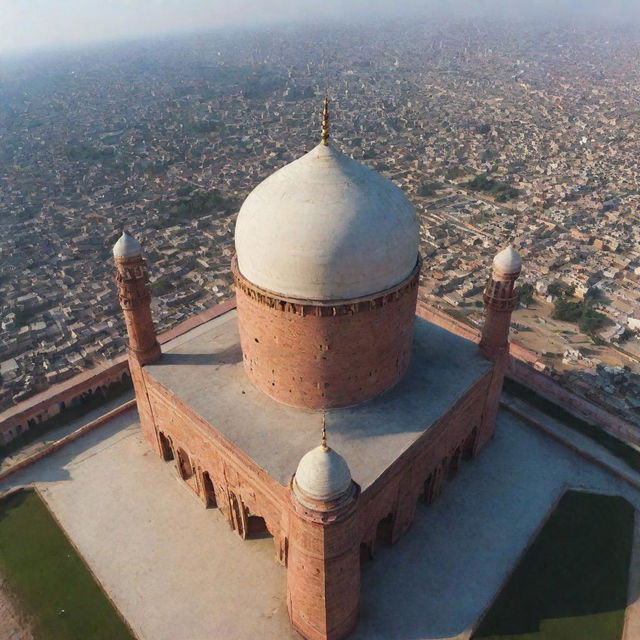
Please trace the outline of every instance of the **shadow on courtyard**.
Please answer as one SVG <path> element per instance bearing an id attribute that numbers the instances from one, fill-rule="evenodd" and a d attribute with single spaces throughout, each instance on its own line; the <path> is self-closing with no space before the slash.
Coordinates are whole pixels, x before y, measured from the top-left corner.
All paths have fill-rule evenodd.
<path id="1" fill-rule="evenodd" d="M 13 487 L 29 485 L 36 483 L 44 483 L 62 481 L 71 479 L 68 467 L 88 455 L 92 455 L 91 450 L 118 433 L 122 433 L 122 437 L 126 437 L 125 432 L 131 428 L 138 428 L 138 418 L 136 409 L 130 409 L 72 442 L 65 445 L 59 450 L 28 466 L 24 469 L 10 476 L 0 483 L 0 493 Z M 105 446 L 112 446 L 112 442 Z"/>

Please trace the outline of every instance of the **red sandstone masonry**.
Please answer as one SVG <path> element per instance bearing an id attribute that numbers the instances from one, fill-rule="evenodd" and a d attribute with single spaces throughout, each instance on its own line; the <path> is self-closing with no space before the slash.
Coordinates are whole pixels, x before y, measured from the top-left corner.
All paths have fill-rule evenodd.
<path id="1" fill-rule="evenodd" d="M 392 290 L 347 302 L 322 303 L 279 298 L 254 286 L 234 268 L 240 334 L 245 370 L 249 378 L 261 391 L 278 401 L 291 406 L 317 409 L 355 405 L 369 400 L 395 385 L 406 372 L 410 359 L 417 292 L 418 265 L 409 278 Z"/>
<path id="2" fill-rule="evenodd" d="M 350 515 L 336 518 L 321 513 L 317 519 L 294 507 L 295 501 L 288 487 L 283 487 L 218 432 L 155 380 L 145 368 L 131 366 L 137 394 L 149 400 L 149 412 L 142 430 L 157 453 L 181 458 L 191 472 L 184 480 L 190 488 L 205 500 L 206 492 L 203 480 L 205 473 L 213 480 L 216 503 L 227 518 L 231 527 L 245 538 L 249 516 L 262 516 L 275 542 L 277 558 L 287 566 L 288 604 L 293 624 L 306 638 L 324 640 L 343 638 L 357 621 L 359 593 L 359 559 L 361 542 L 374 553 L 378 535 L 378 523 L 391 514 L 393 523 L 388 542 L 396 541 L 411 525 L 417 501 L 430 482 L 428 500 L 436 497 L 462 457 L 476 454 L 479 429 L 487 400 L 487 390 L 491 376 L 490 371 L 413 445 L 398 458 L 358 500 L 344 508 Z M 163 450 L 161 440 L 168 444 Z"/>
<path id="3" fill-rule="evenodd" d="M 53 385 L 48 389 L 3 411 L 0 415 L 0 435 L 19 425 L 26 426 L 29 420 L 35 420 L 39 422 L 58 413 L 58 406 L 63 402 L 69 404 L 72 399 L 77 397 L 88 391 L 104 386 L 121 379 L 124 373 L 128 373 L 128 360 L 125 354 L 115 359 L 95 368 L 84 371 L 64 382 Z M 55 406 L 56 411 L 49 411 Z"/>

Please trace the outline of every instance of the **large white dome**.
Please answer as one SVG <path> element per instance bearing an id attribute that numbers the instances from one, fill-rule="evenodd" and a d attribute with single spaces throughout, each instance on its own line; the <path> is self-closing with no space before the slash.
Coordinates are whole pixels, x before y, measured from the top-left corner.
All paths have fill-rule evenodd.
<path id="1" fill-rule="evenodd" d="M 330 145 L 320 144 L 304 156 L 280 169 L 262 182 L 250 193 L 242 206 L 236 223 L 235 240 L 239 271 L 251 283 L 286 297 L 320 300 L 350 299 L 369 295 L 396 286 L 411 274 L 418 258 L 419 238 L 418 224 L 412 207 L 402 191 L 387 179 L 343 154 Z"/>

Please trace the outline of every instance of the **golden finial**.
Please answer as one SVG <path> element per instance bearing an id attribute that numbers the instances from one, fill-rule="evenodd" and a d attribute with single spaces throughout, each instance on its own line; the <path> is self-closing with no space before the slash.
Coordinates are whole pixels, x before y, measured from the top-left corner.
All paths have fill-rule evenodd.
<path id="1" fill-rule="evenodd" d="M 321 141 L 324 146 L 328 146 L 329 134 L 329 104 L 328 97 L 325 96 L 323 103 L 322 125 L 321 134 Z"/>
<path id="2" fill-rule="evenodd" d="M 322 428 L 321 451 L 329 451 L 329 448 L 327 444 L 326 418 L 326 414 L 327 413 L 323 412 L 322 417 Z"/>

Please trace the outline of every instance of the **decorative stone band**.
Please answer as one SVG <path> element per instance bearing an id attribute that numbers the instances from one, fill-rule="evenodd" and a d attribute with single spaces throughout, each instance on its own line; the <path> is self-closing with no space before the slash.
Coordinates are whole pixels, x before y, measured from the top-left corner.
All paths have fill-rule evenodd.
<path id="1" fill-rule="evenodd" d="M 137 307 L 150 304 L 151 298 L 150 292 L 145 287 L 145 291 L 132 292 L 128 290 L 119 290 L 119 299 L 121 307 L 126 310 L 134 309 Z"/>
<path id="2" fill-rule="evenodd" d="M 495 280 L 494 278 L 490 278 L 485 289 L 483 297 L 485 305 L 489 308 L 496 311 L 511 311 L 515 310 L 517 306 L 518 296 L 515 292 L 514 287 L 514 281 Z"/>
<path id="3" fill-rule="evenodd" d="M 514 282 L 520 276 L 521 270 L 514 272 L 504 272 L 494 267 L 492 269 L 492 279 L 496 281 L 505 282 Z"/>
<path id="4" fill-rule="evenodd" d="M 116 264 L 116 272 L 124 281 L 140 279 L 146 279 L 147 275 L 147 271 L 146 267 L 147 263 L 145 259 L 140 256 L 136 256 L 132 258 L 125 258 L 117 257 L 114 259 Z"/>
<path id="5" fill-rule="evenodd" d="M 313 521 L 327 524 L 341 520 L 348 516 L 355 507 L 358 498 L 360 494 L 360 486 L 352 480 L 349 490 L 331 502 L 321 502 L 313 499 L 308 496 L 298 487 L 294 476 L 290 482 L 290 487 L 292 499 L 292 503 L 295 510 L 306 518 Z"/>
<path id="6" fill-rule="evenodd" d="M 127 309 L 132 309 L 138 306 L 150 304 L 151 299 L 151 295 L 147 286 L 147 277 L 146 262 L 141 257 L 137 257 L 130 259 L 116 258 L 115 280 L 118 290 L 119 298 L 122 308 Z"/>
<path id="7" fill-rule="evenodd" d="M 235 255 L 232 261 L 232 270 L 235 286 L 241 290 L 249 297 L 255 301 L 268 307 L 301 316 L 333 316 L 350 315 L 384 306 L 390 302 L 395 301 L 416 289 L 418 284 L 422 260 L 419 255 L 414 269 L 406 279 L 394 287 L 374 295 L 351 300 L 329 301 L 321 301 L 290 298 L 281 296 L 273 292 L 258 287 L 246 279 L 239 271 Z"/>
<path id="8" fill-rule="evenodd" d="M 486 307 L 496 311 L 506 311 L 513 312 L 517 307 L 518 298 L 517 294 L 513 294 L 508 297 L 494 297 L 485 292 L 483 296 L 484 302 Z"/>

